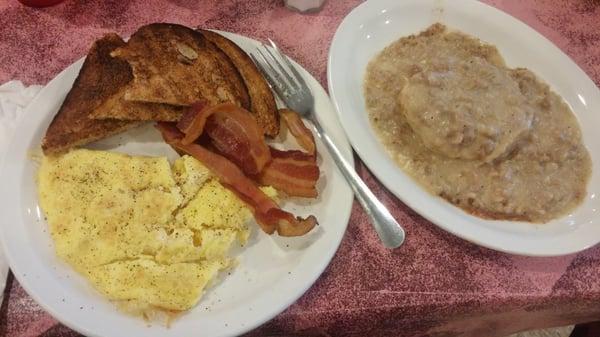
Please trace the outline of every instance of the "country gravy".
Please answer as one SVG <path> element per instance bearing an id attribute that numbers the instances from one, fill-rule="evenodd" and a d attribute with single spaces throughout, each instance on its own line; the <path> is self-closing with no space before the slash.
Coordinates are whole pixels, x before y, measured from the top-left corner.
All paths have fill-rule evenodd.
<path id="1" fill-rule="evenodd" d="M 364 93 L 371 123 L 388 152 L 401 168 L 429 191 L 474 214 L 485 218 L 518 220 L 542 223 L 565 214 L 583 201 L 591 171 L 591 159 L 583 143 L 576 118 L 566 103 L 543 82 L 527 69 L 508 69 L 496 48 L 459 32 L 449 31 L 442 24 L 435 24 L 419 35 L 402 38 L 388 46 L 369 63 L 364 84 Z"/>

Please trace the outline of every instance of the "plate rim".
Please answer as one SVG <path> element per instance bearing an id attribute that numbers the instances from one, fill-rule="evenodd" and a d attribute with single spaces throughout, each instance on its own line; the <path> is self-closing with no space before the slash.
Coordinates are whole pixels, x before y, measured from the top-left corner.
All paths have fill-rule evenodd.
<path id="1" fill-rule="evenodd" d="M 340 200 L 345 204 L 346 210 L 341 209 L 338 217 L 342 225 L 335 241 L 327 245 L 332 248 L 323 255 L 327 257 L 321 260 L 313 275 L 304 282 L 304 286 L 292 295 L 288 301 L 281 302 L 279 306 L 271 306 L 269 310 L 264 310 L 262 317 L 251 324 L 236 328 L 232 328 L 219 334 L 219 336 L 236 336 L 252 330 L 271 320 L 292 305 L 311 288 L 329 265 L 337 252 L 346 233 L 352 211 L 353 197 L 349 186 L 343 185 L 350 192 Z M 13 275 L 29 296 L 49 314 L 61 323 L 73 330 L 88 336 L 101 336 L 89 330 L 81 324 L 55 310 L 55 305 L 46 302 L 33 290 L 32 281 L 22 275 L 20 265 L 14 263 L 15 259 L 6 242 L 5 232 L 8 226 L 5 220 L 0 222 L 0 244 Z M 59 83 L 66 81 L 74 81 L 86 56 L 83 56 L 66 67 L 47 83 L 40 91 L 23 112 L 23 114 L 31 114 L 33 109 L 48 96 L 50 91 Z M 14 156 L 16 150 L 12 150 L 14 144 L 18 139 L 18 130 L 22 128 L 26 121 L 23 117 L 16 126 L 15 131 L 10 140 L 8 149 L 0 163 L 0 182 L 8 178 L 6 172 L 9 165 L 9 158 Z M 343 155 L 354 168 L 355 163 L 352 154 L 351 146 L 342 128 L 339 126 L 339 136 L 334 138 Z M 328 110 L 336 111 L 326 90 L 312 74 L 293 59 L 289 57 L 292 62 L 308 80 L 317 85 L 327 99 Z M 261 42 L 253 38 L 236 33 L 219 30 L 211 29 L 228 37 L 237 44 L 244 43 L 256 46 Z M 332 171 L 341 176 L 332 160 Z M 77 72 L 71 80 L 69 76 L 69 72 Z M 147 329 L 150 334 L 154 331 L 152 327 Z M 0 200 L 6 193 L 4 192 L 0 194 Z M 0 203 L 0 209 L 5 209 L 4 205 Z M 16 215 L 18 220 L 23 220 L 20 216 Z M 17 221 L 21 224 L 26 221 Z M 196 304 L 190 311 L 197 307 Z M 337 120 L 337 114 L 333 117 Z"/>
<path id="2" fill-rule="evenodd" d="M 436 7 L 443 7 L 442 11 L 447 7 L 463 7 L 479 14 L 486 14 L 509 21 L 517 29 L 523 31 L 543 44 L 550 47 L 552 52 L 575 68 L 577 72 L 577 78 L 583 81 L 581 88 L 592 87 L 593 96 L 600 97 L 600 90 L 576 62 L 575 62 L 550 40 L 525 23 L 495 7 L 479 1 L 469 0 L 455 0 L 451 2 L 406 0 L 401 3 L 391 0 L 372 0 L 363 3 L 356 7 L 342 20 L 333 37 L 328 56 L 328 65 L 327 76 L 329 93 L 339 119 L 347 136 L 359 129 L 349 117 L 344 114 L 339 92 L 344 90 L 341 83 L 340 74 L 333 72 L 338 68 L 335 64 L 339 56 L 340 50 L 339 45 L 343 43 L 342 34 L 349 35 L 344 31 L 356 32 L 350 25 L 359 22 L 364 22 L 375 17 L 369 11 L 387 6 L 396 8 L 411 5 L 415 5 L 429 8 L 431 3 L 435 2 Z M 447 232 L 477 245 L 495 250 L 500 252 L 523 256 L 544 257 L 563 256 L 583 251 L 600 243 L 600 238 L 590 240 L 584 244 L 556 246 L 556 242 L 547 241 L 544 248 L 534 247 L 508 247 L 485 240 L 479 240 L 476 234 L 467 234 L 459 229 L 460 225 L 450 225 L 436 218 L 422 206 L 413 201 L 407 192 L 403 192 L 394 186 L 391 176 L 387 175 L 387 170 L 381 167 L 393 163 L 397 175 L 406 177 L 416 184 L 418 189 L 425 190 L 398 167 L 388 155 L 381 157 L 373 151 L 357 137 L 347 137 L 352 145 L 353 149 L 376 178 L 397 198 L 430 222 Z M 382 145 L 374 134 L 369 121 L 369 126 L 365 128 L 364 134 L 375 138 L 377 144 Z M 453 210 L 443 213 L 450 214 L 461 212 L 469 218 L 475 217 L 452 205 Z M 425 191 L 433 204 L 437 203 L 436 197 Z M 355 110 L 361 110 L 360 113 L 366 113 L 364 107 L 351 107 Z M 384 164 L 369 159 L 383 159 Z M 436 20 L 444 22 L 443 18 Z M 353 112 L 352 116 L 358 114 Z M 402 37 L 398 35 L 396 39 Z"/>

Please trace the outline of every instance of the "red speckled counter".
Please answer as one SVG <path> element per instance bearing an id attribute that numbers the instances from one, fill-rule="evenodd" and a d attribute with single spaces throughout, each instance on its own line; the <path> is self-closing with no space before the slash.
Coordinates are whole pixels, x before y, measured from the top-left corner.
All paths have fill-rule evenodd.
<path id="1" fill-rule="evenodd" d="M 502 336 L 518 330 L 583 322 L 600 319 L 600 247 L 575 255 L 557 258 L 528 258 L 511 256 L 475 246 L 442 231 L 409 209 L 384 189 L 358 160 L 356 169 L 408 231 L 408 241 L 399 249 L 390 252 L 381 247 L 361 207 L 354 205 L 347 233 L 332 263 L 313 287 L 295 304 L 274 319 L 250 334 L 258 336 L 270 335 L 401 336 Z M 309 70 L 326 88 L 326 62 L 330 41 L 339 22 L 360 0 L 328 0 L 323 10 L 315 15 L 299 15 L 284 8 L 281 0 L 200 1 L 196 0 L 66 1 L 58 6 L 42 9 L 32 9 L 21 6 L 16 0 L 5 0 L 0 3 L 0 83 L 13 79 L 19 79 L 29 84 L 44 84 L 65 67 L 85 54 L 91 42 L 110 30 L 128 36 L 140 25 L 157 21 L 166 21 L 231 31 L 259 39 L 273 38 L 289 54 Z M 600 84 L 600 2 L 596 0 L 488 0 L 487 2 L 526 22 L 551 40 L 574 59 L 596 82 Z M 0 311 L 0 336 L 74 336 L 78 334 L 61 325 L 45 312 L 28 296 L 11 276 Z"/>

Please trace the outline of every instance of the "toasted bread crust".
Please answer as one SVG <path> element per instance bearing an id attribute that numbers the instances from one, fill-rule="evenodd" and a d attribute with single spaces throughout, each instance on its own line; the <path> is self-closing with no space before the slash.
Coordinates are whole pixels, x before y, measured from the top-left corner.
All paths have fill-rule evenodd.
<path id="1" fill-rule="evenodd" d="M 205 100 L 212 104 L 231 102 L 241 106 L 247 105 L 243 98 L 248 96 L 238 90 L 245 88 L 243 83 L 233 83 L 236 81 L 241 82 L 241 77 L 235 76 L 236 72 L 232 64 L 219 53 L 217 48 L 212 48 L 210 43 L 199 33 L 187 27 L 174 24 L 156 23 L 141 27 L 132 35 L 126 46 L 115 49 L 112 55 L 128 62 L 132 68 L 134 78 L 127 88 L 124 96 L 126 100 L 167 104 L 181 106 L 188 106 L 199 100 Z"/>
<path id="2" fill-rule="evenodd" d="M 139 125 L 139 122 L 115 120 L 96 120 L 89 118 L 89 113 L 98 107 L 109 97 L 114 94 L 131 80 L 131 73 L 126 62 L 112 58 L 109 54 L 117 48 L 126 45 L 117 34 L 108 34 L 93 44 L 81 69 L 71 89 L 51 123 L 42 142 L 42 148 L 45 154 L 50 154 L 64 151 L 77 146 L 101 139 Z"/>
<path id="3" fill-rule="evenodd" d="M 279 133 L 279 117 L 275 100 L 271 90 L 264 77 L 248 55 L 236 44 L 232 41 L 217 33 L 206 30 L 199 30 L 206 39 L 213 43 L 229 57 L 241 75 L 247 88 L 250 99 L 250 111 L 254 113 L 256 119 L 259 124 L 264 130 L 266 135 L 273 137 Z"/>
<path id="4" fill-rule="evenodd" d="M 185 109 L 184 107 L 161 104 L 130 101 L 124 100 L 126 85 L 120 91 L 110 97 L 97 108 L 90 113 L 91 118 L 103 120 L 108 119 L 143 121 L 160 121 L 171 122 L 178 121 Z"/>
<path id="5" fill-rule="evenodd" d="M 217 61 L 218 61 L 225 76 L 231 80 L 231 83 L 239 94 L 240 103 L 242 107 L 246 109 L 250 109 L 250 99 L 248 89 L 246 84 L 244 80 L 236 66 L 228 56 L 226 53 L 225 53 L 213 43 L 207 40 L 207 47 L 213 51 L 217 56 Z"/>

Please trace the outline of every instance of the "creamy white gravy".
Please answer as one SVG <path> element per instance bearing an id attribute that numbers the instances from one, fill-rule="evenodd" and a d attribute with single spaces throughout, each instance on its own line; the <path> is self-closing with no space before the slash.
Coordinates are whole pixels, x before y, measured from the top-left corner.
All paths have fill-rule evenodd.
<path id="1" fill-rule="evenodd" d="M 388 152 L 405 172 L 431 192 L 476 215 L 487 218 L 519 220 L 542 223 L 565 214 L 583 201 L 591 171 L 591 159 L 581 139 L 581 133 L 575 116 L 566 103 L 543 82 L 527 69 L 509 69 L 495 47 L 462 33 L 448 30 L 442 24 L 436 24 L 418 35 L 401 38 L 384 49 L 368 65 L 364 86 L 364 93 L 371 123 Z"/>

